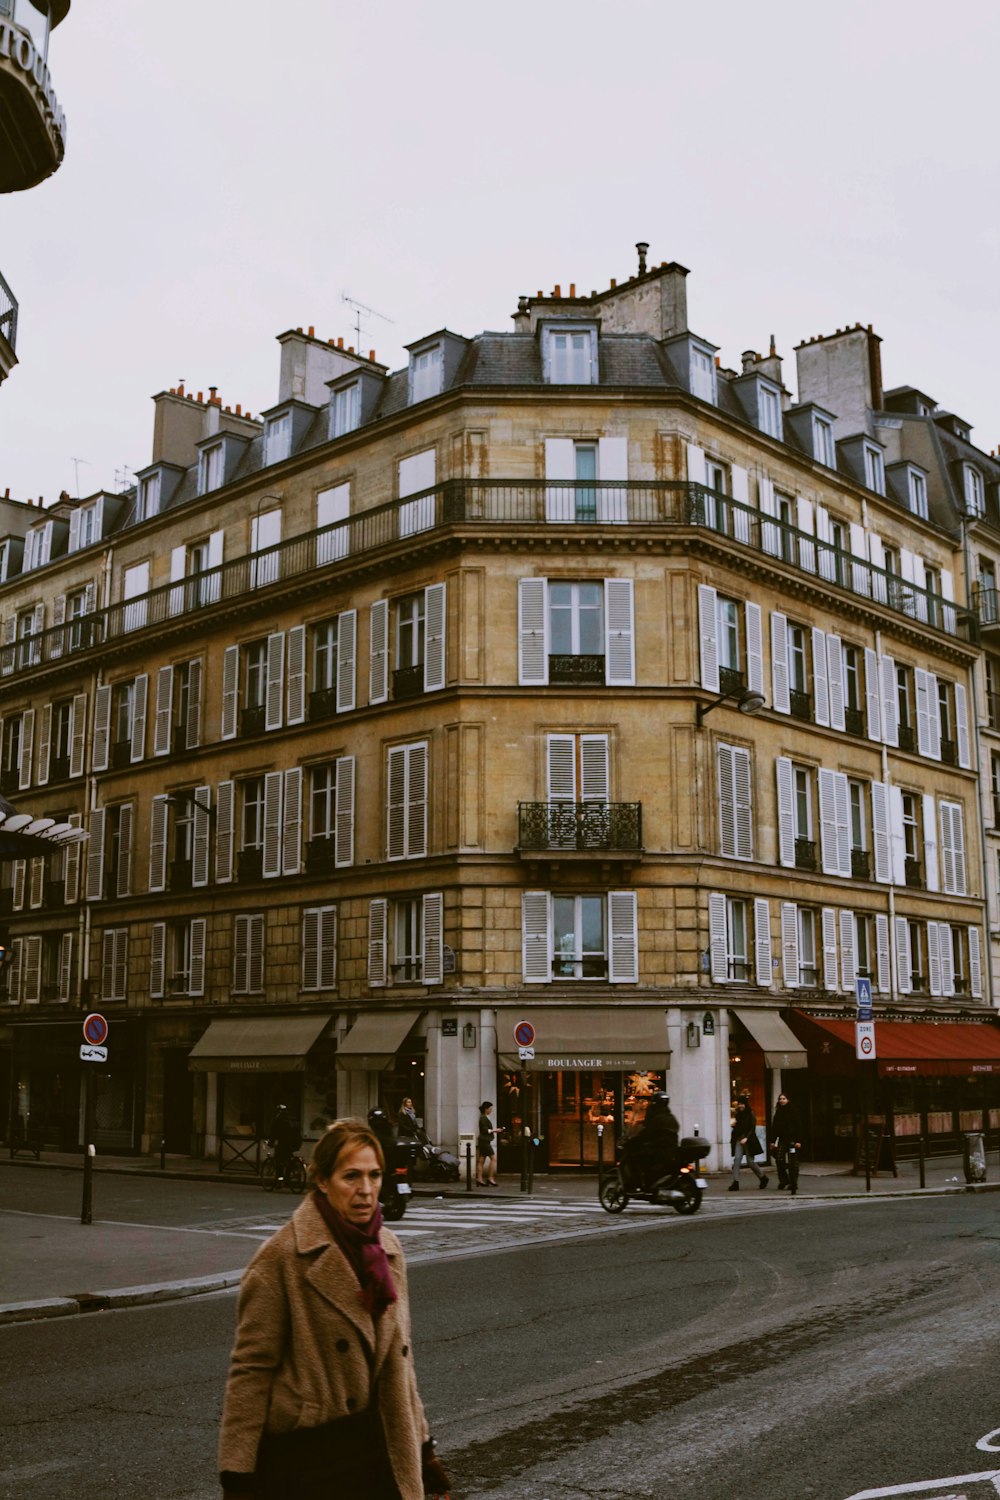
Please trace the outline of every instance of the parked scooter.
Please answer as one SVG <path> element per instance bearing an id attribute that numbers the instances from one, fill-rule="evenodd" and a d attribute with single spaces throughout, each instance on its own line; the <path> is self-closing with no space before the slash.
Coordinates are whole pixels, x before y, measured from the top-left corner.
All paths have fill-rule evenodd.
<path id="1" fill-rule="evenodd" d="M 379 1194 L 384 1220 L 394 1222 L 402 1219 L 412 1193 L 410 1176 L 413 1148 L 413 1144 L 410 1140 L 397 1141 L 390 1121 L 382 1109 L 373 1109 L 368 1115 L 368 1123 L 379 1140 L 385 1159 L 385 1169 Z"/>
<path id="2" fill-rule="evenodd" d="M 631 1200 L 672 1207 L 680 1214 L 689 1215 L 698 1212 L 708 1182 L 699 1174 L 698 1162 L 709 1154 L 710 1146 L 703 1138 L 685 1137 L 680 1140 L 674 1165 L 648 1188 L 640 1188 L 628 1179 L 619 1162 L 602 1177 L 598 1194 L 602 1206 L 608 1213 L 621 1213 Z"/>
<path id="3" fill-rule="evenodd" d="M 410 1137 L 413 1148 L 413 1172 L 415 1177 L 433 1181 L 458 1181 L 460 1177 L 460 1163 L 458 1157 L 447 1151 L 442 1147 L 433 1145 L 423 1127 L 417 1126 Z"/>

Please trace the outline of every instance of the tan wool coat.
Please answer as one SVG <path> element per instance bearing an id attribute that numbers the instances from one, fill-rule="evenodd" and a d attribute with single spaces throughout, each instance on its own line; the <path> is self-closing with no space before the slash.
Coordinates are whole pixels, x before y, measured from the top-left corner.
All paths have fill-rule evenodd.
<path id="1" fill-rule="evenodd" d="M 384 1227 L 379 1238 L 387 1256 L 398 1298 L 375 1322 L 361 1303 L 358 1279 L 333 1238 L 310 1194 L 287 1224 L 258 1250 L 243 1275 L 238 1305 L 238 1324 L 226 1391 L 219 1454 L 219 1470 L 252 1474 L 262 1433 L 282 1433 L 332 1422 L 368 1408 L 374 1384 L 389 1457 L 402 1500 L 423 1500 L 421 1448 L 429 1433 L 414 1374 L 406 1271 L 400 1241 Z"/>

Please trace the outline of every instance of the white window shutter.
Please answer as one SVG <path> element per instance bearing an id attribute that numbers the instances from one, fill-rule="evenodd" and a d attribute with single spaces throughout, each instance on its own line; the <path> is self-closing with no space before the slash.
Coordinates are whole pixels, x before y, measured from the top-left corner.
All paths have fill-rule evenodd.
<path id="1" fill-rule="evenodd" d="M 685 441 L 687 482 L 704 486 L 707 484 L 706 471 L 705 451 L 703 447 L 688 441 Z"/>
<path id="2" fill-rule="evenodd" d="M 752 789 L 750 751 L 744 747 L 728 747 L 731 755 L 732 814 L 733 824 L 733 856 L 742 859 L 753 859 Z"/>
<path id="3" fill-rule="evenodd" d="M 936 675 L 932 673 L 927 673 L 929 723 L 932 758 L 940 760 L 941 756 L 941 731 L 940 708 L 938 693 L 938 680 Z"/>
<path id="4" fill-rule="evenodd" d="M 387 600 L 376 600 L 370 608 L 369 704 L 376 704 L 386 701 L 388 697 L 388 635 L 389 623 L 388 616 L 389 606 Z"/>
<path id="5" fill-rule="evenodd" d="M 814 701 L 814 716 L 816 724 L 829 727 L 831 721 L 830 686 L 827 669 L 827 638 L 825 632 L 814 626 L 811 633 L 812 643 Z"/>
<path id="6" fill-rule="evenodd" d="M 237 644 L 225 648 L 223 662 L 221 729 L 221 736 L 223 740 L 235 738 L 238 732 L 239 684 L 240 648 Z"/>
<path id="7" fill-rule="evenodd" d="M 43 706 L 40 716 L 39 727 L 39 748 L 36 781 L 38 786 L 43 786 L 48 783 L 50 771 L 51 731 L 53 711 L 51 703 Z"/>
<path id="8" fill-rule="evenodd" d="M 982 998 L 983 992 L 980 932 L 978 927 L 972 926 L 968 930 L 970 990 L 973 998 Z"/>
<path id="9" fill-rule="evenodd" d="M 711 585 L 698 585 L 700 659 L 700 685 L 707 690 L 718 694 L 720 689 L 717 600 L 717 591 Z"/>
<path id="10" fill-rule="evenodd" d="M 795 868 L 794 786 L 792 761 L 787 757 L 778 757 L 776 761 L 779 863 L 786 868 Z"/>
<path id="11" fill-rule="evenodd" d="M 7 984 L 7 993 L 8 1003 L 17 1004 L 21 998 L 21 982 L 23 967 L 23 954 L 24 940 L 18 936 L 11 940 L 11 958 Z"/>
<path id="12" fill-rule="evenodd" d="M 821 920 L 823 951 L 823 978 L 824 989 L 829 992 L 835 992 L 838 988 L 837 931 L 837 915 L 834 908 L 824 907 L 821 913 Z"/>
<path id="13" fill-rule="evenodd" d="M 841 731 L 845 731 L 845 684 L 842 640 L 834 634 L 828 634 L 826 638 L 827 652 L 827 672 L 829 687 L 830 727 Z"/>
<path id="14" fill-rule="evenodd" d="M 760 986 L 770 987 L 772 983 L 770 912 L 769 900 L 762 898 L 754 898 L 754 938 L 756 983 Z"/>
<path id="15" fill-rule="evenodd" d="M 595 735 L 585 734 L 580 737 L 580 801 L 608 802 L 610 794 L 609 781 L 609 737 L 604 734 Z"/>
<path id="16" fill-rule="evenodd" d="M 628 523 L 628 492 L 626 488 L 606 488 L 608 482 L 617 481 L 627 482 L 629 476 L 628 463 L 628 438 L 623 436 L 609 436 L 598 439 L 598 478 L 601 483 L 597 491 L 597 518 L 602 523 Z"/>
<path id="17" fill-rule="evenodd" d="M 834 786 L 837 828 L 837 844 L 839 860 L 839 874 L 846 879 L 852 877 L 850 811 L 850 804 L 848 779 L 845 773 L 834 772 Z"/>
<path id="18" fill-rule="evenodd" d="M 939 855 L 942 892 L 949 894 L 956 894 L 955 857 L 953 831 L 952 803 L 942 799 L 938 804 L 939 814 Z"/>
<path id="19" fill-rule="evenodd" d="M 22 910 L 25 903 L 27 864 L 26 859 L 14 859 L 12 866 L 12 906 L 15 911 Z"/>
<path id="20" fill-rule="evenodd" d="M 837 573 L 837 560 L 831 541 L 831 530 L 829 513 L 824 506 L 817 503 L 815 513 L 819 575 L 827 581 L 834 581 Z"/>
<path id="21" fill-rule="evenodd" d="M 38 1003 L 40 999 L 41 977 L 41 935 L 30 935 L 25 939 L 24 952 L 24 964 L 22 984 L 22 998 L 24 1003 Z"/>
<path id="22" fill-rule="evenodd" d="M 801 534 L 799 540 L 799 563 L 802 568 L 812 573 L 816 573 L 816 546 L 812 538 L 814 534 L 814 518 L 812 501 L 804 497 L 796 496 L 796 528 Z"/>
<path id="23" fill-rule="evenodd" d="M 58 962 L 58 985 L 57 998 L 61 1001 L 68 1001 L 74 999 L 76 994 L 75 973 L 75 935 L 71 930 L 60 935 Z"/>
<path id="24" fill-rule="evenodd" d="M 875 881 L 883 883 L 892 883 L 892 866 L 890 846 L 889 807 L 888 789 L 885 783 L 878 781 L 872 781 L 871 789 Z"/>
<path id="25" fill-rule="evenodd" d="M 836 793 L 836 772 L 821 766 L 818 770 L 818 779 L 821 845 L 821 864 L 823 873 L 837 875 L 841 874 L 837 816 Z"/>
<path id="26" fill-rule="evenodd" d="M 187 564 L 187 550 L 186 545 L 180 545 L 172 548 L 170 560 L 170 581 L 173 586 L 169 591 L 168 613 L 172 616 L 182 613 L 184 608 L 184 590 L 183 581 L 185 577 Z"/>
<path id="27" fill-rule="evenodd" d="M 387 980 L 387 901 L 383 898 L 374 898 L 369 904 L 368 945 L 368 982 L 370 987 L 386 986 Z"/>
<path id="28" fill-rule="evenodd" d="M 864 652 L 865 670 L 865 696 L 868 739 L 879 742 L 882 737 L 881 720 L 882 722 L 879 659 L 875 650 L 866 647 Z"/>
<path id="29" fill-rule="evenodd" d="M 787 617 L 778 611 L 772 611 L 771 618 L 772 707 L 776 711 L 786 714 L 790 714 L 790 683 L 788 663 Z"/>
<path id="30" fill-rule="evenodd" d="M 750 543 L 750 514 L 749 475 L 746 467 L 731 464 L 731 486 L 732 490 L 734 534 L 737 540 L 745 544 Z"/>
<path id="31" fill-rule="evenodd" d="M 633 604 L 633 584 L 631 579 L 605 579 L 606 686 L 635 685 L 635 658 Z"/>
<path id="32" fill-rule="evenodd" d="M 905 828 L 903 818 L 902 789 L 891 783 L 888 787 L 888 809 L 891 873 L 892 883 L 902 886 L 906 883 L 905 852 Z"/>
<path id="33" fill-rule="evenodd" d="M 267 636 L 266 659 L 265 730 L 273 730 L 281 727 L 283 720 L 285 637 L 284 632 L 275 632 Z"/>
<path id="34" fill-rule="evenodd" d="M 88 694 L 83 692 L 74 695 L 72 700 L 70 730 L 70 777 L 81 777 L 84 773 L 87 724 Z"/>
<path id="35" fill-rule="evenodd" d="M 356 665 L 357 609 L 341 612 L 338 617 L 337 650 L 336 707 L 337 713 L 353 711 L 356 705 Z"/>
<path id="36" fill-rule="evenodd" d="M 546 983 L 552 979 L 552 961 L 551 920 L 549 894 L 543 891 L 524 891 L 522 901 L 522 970 L 524 983 Z"/>
<path id="37" fill-rule="evenodd" d="M 171 750 L 172 709 L 173 695 L 173 665 L 159 667 L 157 674 L 154 714 L 154 736 L 153 753 L 155 757 L 168 755 Z"/>
<path id="38" fill-rule="evenodd" d="M 87 857 L 86 899 L 92 902 L 102 900 L 104 896 L 104 843 L 106 812 L 104 808 L 98 808 L 91 811 L 89 822 L 89 839 Z"/>
<path id="39" fill-rule="evenodd" d="M 927 890 L 937 892 L 940 888 L 938 855 L 936 802 L 933 794 L 925 793 L 922 797 L 922 815 L 924 839 L 925 885 Z"/>
<path id="40" fill-rule="evenodd" d="M 75 842 L 68 845 L 66 851 L 65 882 L 65 899 L 67 903 L 74 903 L 79 900 L 80 882 L 81 852 L 82 847 L 80 842 Z M 70 813 L 68 821 L 72 827 L 77 828 L 82 827 L 82 815 L 78 813 Z"/>
<path id="41" fill-rule="evenodd" d="M 264 987 L 265 931 L 265 917 L 259 913 L 248 918 L 249 938 L 248 971 L 248 985 L 251 993 L 260 993 Z"/>
<path id="42" fill-rule="evenodd" d="M 423 957 L 422 978 L 424 985 L 437 985 L 443 983 L 443 893 L 427 893 L 422 898 L 422 935 Z"/>
<path id="43" fill-rule="evenodd" d="M 406 858 L 407 849 L 407 770 L 408 746 L 398 746 L 389 748 L 387 762 L 387 831 L 386 854 L 389 860 Z"/>
<path id="44" fill-rule="evenodd" d="M 855 993 L 857 972 L 856 965 L 855 920 L 853 911 L 840 909 L 839 917 L 842 986 L 843 990 L 851 994 Z"/>
<path id="45" fill-rule="evenodd" d="M 231 779 L 219 783 L 217 787 L 216 820 L 215 880 L 218 884 L 232 881 L 233 868 L 235 793 L 235 784 Z"/>
<path id="46" fill-rule="evenodd" d="M 794 988 L 800 986 L 800 963 L 798 933 L 798 913 L 796 905 L 790 902 L 782 902 L 780 908 L 783 983 L 786 988 Z"/>
<path id="47" fill-rule="evenodd" d="M 444 689 L 446 679 L 446 584 L 440 583 L 425 587 L 425 630 L 424 685 L 425 692 Z"/>
<path id="48" fill-rule="evenodd" d="M 939 924 L 935 921 L 928 921 L 926 925 L 929 968 L 929 988 L 931 996 L 941 996 L 943 992 L 942 985 L 942 970 L 940 952 Z"/>
<path id="49" fill-rule="evenodd" d="M 281 864 L 283 875 L 298 875 L 301 865 L 303 772 L 301 767 L 292 767 L 284 772 L 284 803 Z"/>
<path id="50" fill-rule="evenodd" d="M 871 596 L 871 571 L 868 565 L 868 539 L 864 528 L 860 523 L 851 521 L 849 529 L 851 556 L 859 560 L 851 563 L 851 585 L 854 592 L 861 595 Z"/>
<path id="51" fill-rule="evenodd" d="M 958 756 L 959 765 L 963 768 L 971 768 L 968 696 L 966 688 L 962 683 L 956 682 L 954 686 L 955 710 Z"/>
<path id="52" fill-rule="evenodd" d="M 306 717 L 306 631 L 302 624 L 289 629 L 287 633 L 287 651 L 288 657 L 286 679 L 287 702 L 286 707 L 286 724 L 293 725 L 303 723 Z"/>
<path id="53" fill-rule="evenodd" d="M 407 805 L 406 834 L 406 854 L 411 858 L 425 855 L 427 851 L 427 815 L 428 759 L 426 742 L 408 746 L 406 799 Z"/>
<path id="54" fill-rule="evenodd" d="M 953 997 L 955 992 L 952 930 L 950 924 L 942 922 L 938 924 L 938 940 L 941 971 L 941 983 L 942 995 L 947 998 Z"/>
<path id="55" fill-rule="evenodd" d="M 238 993 L 246 993 L 249 988 L 249 924 L 251 919 L 244 915 L 238 915 L 234 918 L 233 929 L 233 992 Z"/>
<path id="56" fill-rule="evenodd" d="M 188 987 L 189 995 L 199 997 L 204 995 L 205 985 L 205 971 L 207 923 L 205 918 L 193 918 L 190 925 L 190 965 Z"/>
<path id="57" fill-rule="evenodd" d="M 963 896 L 968 894 L 964 829 L 964 804 L 954 803 L 952 814 L 952 841 L 954 853 L 955 893 Z"/>
<path id="58" fill-rule="evenodd" d="M 335 784 L 335 866 L 339 868 L 353 865 L 354 859 L 355 757 L 339 757 L 336 763 Z"/>
<path id="59" fill-rule="evenodd" d="M 929 680 L 931 675 L 924 669 L 916 668 L 914 675 L 915 681 L 918 742 L 918 750 L 921 755 L 930 757 L 933 753 L 930 711 L 930 695 Z"/>
<path id="60" fill-rule="evenodd" d="M 886 744 L 894 747 L 899 745 L 899 700 L 896 695 L 896 665 L 895 658 L 890 656 L 880 656 L 879 661 L 879 668 L 882 680 L 882 737 Z"/>
<path id="61" fill-rule="evenodd" d="M 759 508 L 763 516 L 772 518 L 776 516 L 776 501 L 773 481 L 765 475 L 758 475 L 758 494 Z M 778 527 L 774 520 L 761 520 L 761 542 L 763 551 L 772 556 L 781 556 L 781 539 Z"/>
<path id="62" fill-rule="evenodd" d="M 909 924 L 905 917 L 898 916 L 894 917 L 896 972 L 896 987 L 899 995 L 912 993 L 911 954 Z"/>
<path id="63" fill-rule="evenodd" d="M 320 958 L 320 908 L 305 908 L 302 915 L 302 988 L 306 990 L 315 990 L 320 988 L 319 978 Z"/>
<path id="64" fill-rule="evenodd" d="M 891 968 L 889 926 L 889 916 L 883 913 L 876 913 L 875 920 L 876 944 L 876 967 L 878 990 L 887 996 L 891 990 Z"/>
<path id="65" fill-rule="evenodd" d="M 545 465 L 546 479 L 576 481 L 576 445 L 572 439 L 558 438 L 547 438 L 545 442 Z M 572 484 L 547 485 L 545 497 L 546 522 L 574 522 L 576 514 L 576 494 Z"/>
<path id="66" fill-rule="evenodd" d="M 166 887 L 167 847 L 169 815 L 169 807 L 166 795 L 158 795 L 153 797 L 150 810 L 150 855 L 148 889 L 151 893 L 164 891 Z"/>
<path id="67" fill-rule="evenodd" d="M 24 711 L 22 718 L 22 724 L 19 766 L 19 789 L 30 789 L 32 782 L 33 742 L 34 734 L 35 710 L 31 708 Z"/>
<path id="68" fill-rule="evenodd" d="M 746 648 L 747 660 L 747 684 L 750 691 L 764 694 L 764 685 L 762 609 L 755 603 L 747 601 L 745 605 Z"/>
<path id="69" fill-rule="evenodd" d="M 610 891 L 608 895 L 610 941 L 609 964 L 609 983 L 638 983 L 638 951 L 637 900 L 635 890 Z"/>
<path id="70" fill-rule="evenodd" d="M 195 787 L 194 798 L 204 811 L 193 810 L 193 835 L 192 886 L 200 888 L 208 885 L 210 870 L 210 821 L 211 788 L 208 784 Z"/>
<path id="71" fill-rule="evenodd" d="M 44 893 L 45 860 L 43 855 L 30 859 L 29 882 L 29 907 L 36 910 L 42 906 Z"/>
<path id="72" fill-rule="evenodd" d="M 266 772 L 264 779 L 264 837 L 262 871 L 264 877 L 271 878 L 280 876 L 282 868 L 282 791 L 284 778 L 282 771 Z"/>
<path id="73" fill-rule="evenodd" d="M 97 688 L 95 695 L 95 713 L 92 764 L 94 772 L 107 770 L 109 762 L 111 702 L 112 692 L 110 685 L 105 684 Z"/>
<path id="74" fill-rule="evenodd" d="M 734 857 L 736 849 L 735 810 L 735 797 L 733 763 L 733 749 L 728 745 L 720 743 L 717 747 L 717 782 L 720 824 L 720 853 L 726 857 Z"/>
<path id="75" fill-rule="evenodd" d="M 101 994 L 102 1000 L 110 1000 L 114 998 L 116 943 L 116 930 L 108 928 L 103 931 L 101 937 Z"/>
<path id="76" fill-rule="evenodd" d="M 132 860 L 133 844 L 133 806 L 126 802 L 119 807 L 119 839 L 116 891 L 117 898 L 127 898 L 131 893 Z"/>
<path id="77" fill-rule="evenodd" d="M 196 748 L 201 745 L 202 681 L 202 662 L 200 658 L 193 658 L 188 663 L 188 698 L 186 730 L 186 749 Z"/>
<path id="78" fill-rule="evenodd" d="M 728 983 L 727 899 L 724 893 L 711 892 L 708 897 L 709 913 L 710 970 L 712 981 L 716 983 Z"/>
<path id="79" fill-rule="evenodd" d="M 150 997 L 156 999 L 163 998 L 165 991 L 166 924 L 161 921 L 152 923 L 150 931 Z"/>
<path id="80" fill-rule="evenodd" d="M 520 578 L 518 590 L 519 671 L 519 685 L 546 685 L 548 681 L 548 625 L 547 582 L 546 578 Z"/>
<path id="81" fill-rule="evenodd" d="M 133 687 L 130 758 L 133 763 L 141 761 L 145 755 L 145 742 L 148 688 L 148 673 L 141 673 L 135 679 Z"/>

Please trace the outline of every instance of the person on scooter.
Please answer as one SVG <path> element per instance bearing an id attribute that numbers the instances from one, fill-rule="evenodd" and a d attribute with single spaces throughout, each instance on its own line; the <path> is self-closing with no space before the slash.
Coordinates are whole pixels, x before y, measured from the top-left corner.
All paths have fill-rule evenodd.
<path id="1" fill-rule="evenodd" d="M 643 1123 L 626 1141 L 623 1153 L 623 1162 L 626 1178 L 635 1184 L 640 1191 L 649 1189 L 660 1178 L 672 1170 L 676 1161 L 679 1138 L 679 1122 L 670 1109 L 669 1095 L 662 1092 L 653 1095 L 648 1102 Z"/>
<path id="2" fill-rule="evenodd" d="M 266 1144 L 273 1149 L 275 1158 L 275 1175 L 278 1183 L 283 1181 L 290 1160 L 301 1144 L 301 1132 L 292 1119 L 287 1106 L 283 1102 L 278 1104 L 266 1138 Z"/>

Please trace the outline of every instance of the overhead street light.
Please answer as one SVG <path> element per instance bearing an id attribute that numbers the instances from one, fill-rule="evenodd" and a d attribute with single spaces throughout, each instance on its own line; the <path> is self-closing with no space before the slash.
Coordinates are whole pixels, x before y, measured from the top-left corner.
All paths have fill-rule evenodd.
<path id="1" fill-rule="evenodd" d="M 764 695 L 758 691 L 747 688 L 722 692 L 717 699 L 707 705 L 697 705 L 696 718 L 697 727 L 701 727 L 704 717 L 724 702 L 733 700 L 741 713 L 754 716 L 766 706 Z"/>

